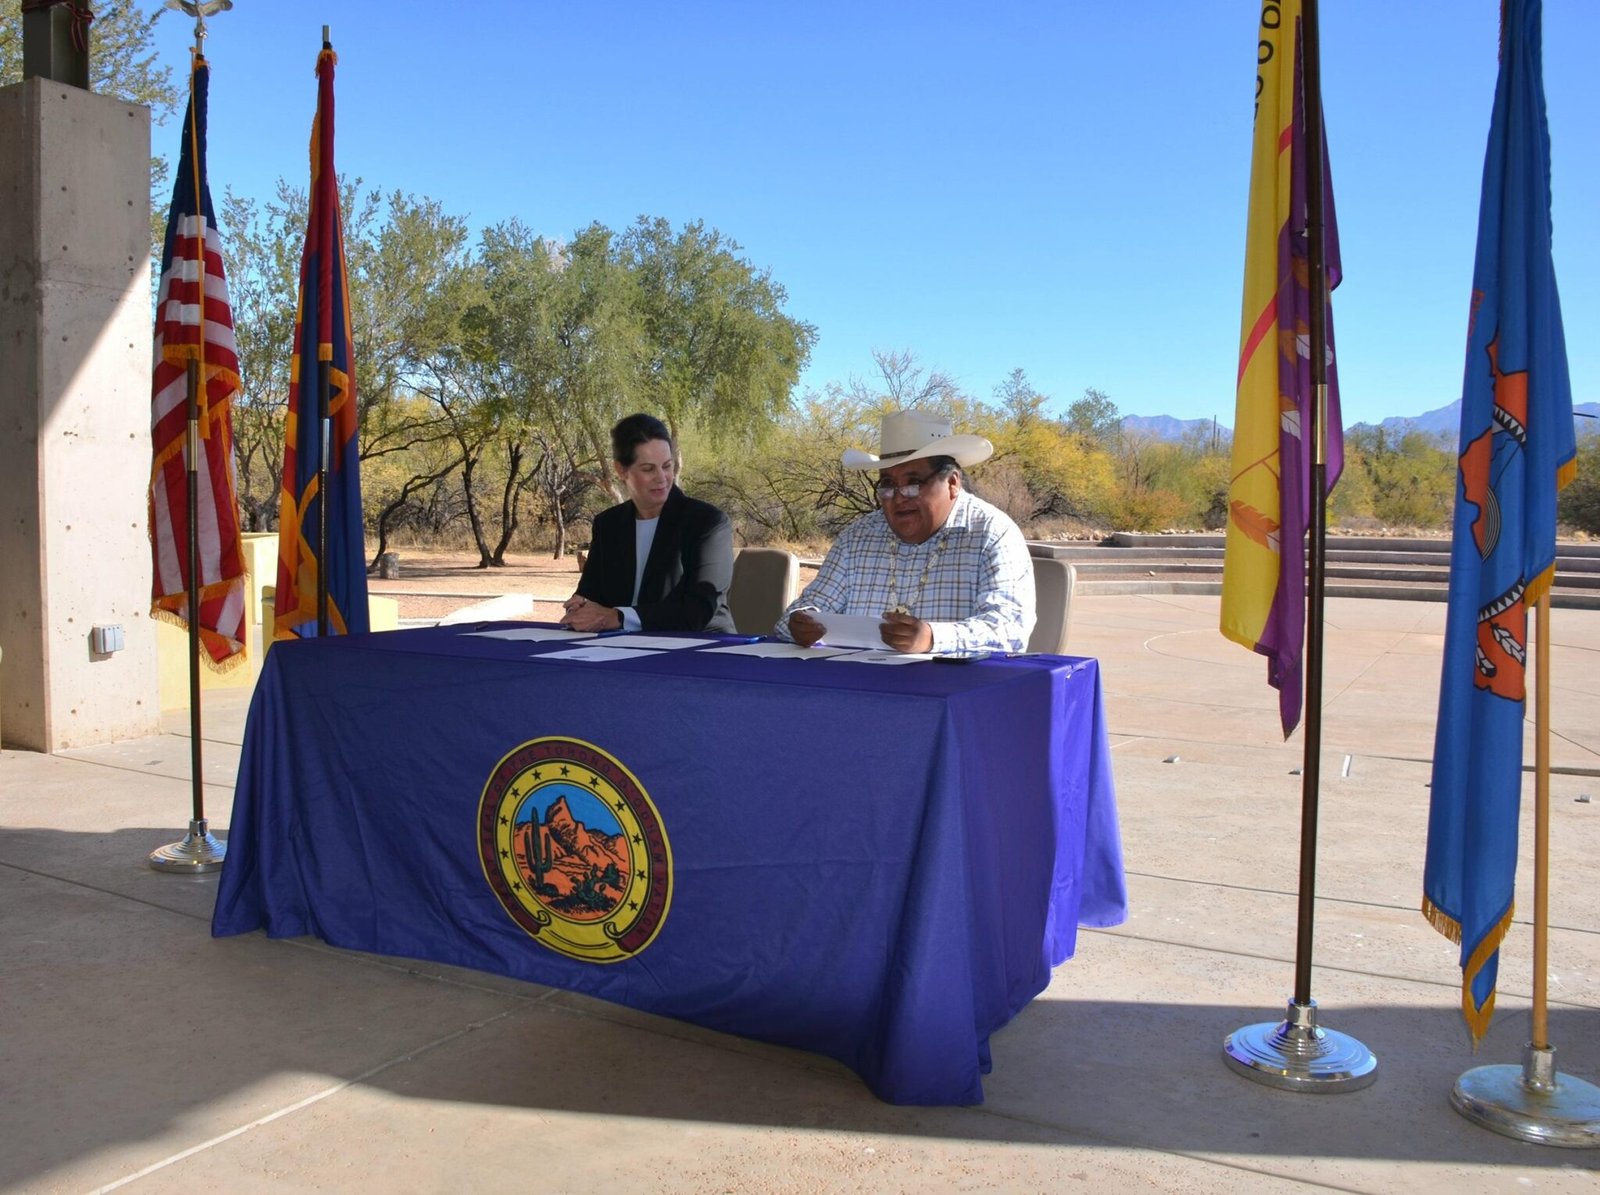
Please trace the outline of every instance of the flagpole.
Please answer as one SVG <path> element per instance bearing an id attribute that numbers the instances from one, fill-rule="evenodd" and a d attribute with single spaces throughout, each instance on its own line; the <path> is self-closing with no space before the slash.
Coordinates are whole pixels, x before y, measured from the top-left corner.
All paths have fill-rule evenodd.
<path id="1" fill-rule="evenodd" d="M 319 638 L 330 635 L 328 573 L 328 523 L 329 519 L 328 462 L 331 449 L 331 421 L 329 412 L 331 392 L 330 362 L 318 359 L 319 438 L 318 487 L 318 513 L 317 623 Z"/>
<path id="2" fill-rule="evenodd" d="M 1550 731 L 1550 595 L 1547 589 L 1536 604 L 1535 845 L 1533 978 L 1530 1041 L 1525 1044 L 1522 1065 L 1502 1064 L 1472 1068 L 1460 1076 L 1450 1095 L 1452 1107 L 1468 1120 L 1507 1136 L 1544 1145 L 1581 1148 L 1600 1147 L 1600 1087 L 1571 1076 L 1559 1076 L 1548 1034 L 1548 908 Z"/>
<path id="3" fill-rule="evenodd" d="M 330 499 L 328 486 L 329 460 L 331 452 L 331 363 L 319 351 L 317 376 L 319 413 L 318 524 L 317 613 L 319 638 L 330 635 L 329 606 L 328 530 Z M 331 269 L 326 261 L 319 258 L 317 285 L 319 289 L 318 322 L 330 319 L 332 307 L 331 285 L 324 285 L 324 279 L 331 280 Z M 330 26 L 322 25 L 322 50 L 331 50 Z M 319 156 L 330 131 L 319 124 Z M 323 254 L 328 252 L 333 237 L 318 234 Z M 316 208 L 320 220 L 328 220 L 327 204 Z M 319 123 L 327 115 L 319 112 Z"/>
<path id="4" fill-rule="evenodd" d="M 1308 588 L 1305 660 L 1305 724 L 1295 981 L 1293 997 L 1282 1022 L 1262 1022 L 1238 1029 L 1224 1041 L 1224 1061 L 1238 1073 L 1267 1085 L 1294 1091 L 1347 1092 L 1365 1088 L 1377 1079 L 1377 1058 L 1357 1038 L 1317 1025 L 1317 1007 L 1310 994 L 1320 773 L 1326 528 L 1327 420 L 1327 283 L 1324 198 L 1326 186 L 1317 0 L 1304 0 L 1301 32 L 1306 169 L 1306 226 L 1309 285 L 1309 354 L 1313 399 L 1309 435 L 1314 454 L 1310 479 Z M 1284 543 L 1284 552 L 1300 547 Z"/>
<path id="5" fill-rule="evenodd" d="M 1547 590 L 1536 604 L 1535 834 L 1535 879 L 1532 996 L 1530 1049 L 1548 1051 L 1548 934 L 1549 800 L 1550 749 L 1549 734 L 1550 596 Z"/>
<path id="6" fill-rule="evenodd" d="M 227 845 L 210 833 L 204 810 L 203 779 L 203 747 L 200 668 L 201 637 L 198 517 L 199 419 L 199 389 L 203 382 L 206 341 L 205 285 L 205 244 L 203 226 L 197 241 L 196 277 L 199 290 L 196 355 L 188 360 L 186 374 L 187 578 L 187 604 L 189 656 L 189 703 L 192 816 L 184 839 L 156 849 L 148 857 L 149 866 L 157 870 L 193 874 L 211 872 L 223 866 Z M 205 62 L 203 44 L 206 35 L 205 18 L 231 6 L 231 0 L 213 0 L 197 5 L 178 0 L 167 0 L 167 8 L 179 8 L 196 18 L 191 77 L 191 124 L 186 136 L 196 137 L 193 121 L 193 73 Z M 192 160 L 199 162 L 198 146 L 191 146 Z M 195 212 L 205 211 L 197 196 Z M 196 169 L 195 185 L 198 193 L 201 181 Z"/>
<path id="7" fill-rule="evenodd" d="M 1309 288 L 1309 350 L 1313 400 L 1309 433 L 1313 449 L 1310 502 L 1307 621 L 1305 659 L 1305 726 L 1302 773 L 1302 813 L 1294 1004 L 1311 1006 L 1311 971 L 1320 780 L 1322 693 L 1325 595 L 1327 430 L 1327 374 L 1324 133 L 1320 80 L 1320 60 L 1316 0 L 1306 0 L 1304 11 L 1304 82 Z"/>

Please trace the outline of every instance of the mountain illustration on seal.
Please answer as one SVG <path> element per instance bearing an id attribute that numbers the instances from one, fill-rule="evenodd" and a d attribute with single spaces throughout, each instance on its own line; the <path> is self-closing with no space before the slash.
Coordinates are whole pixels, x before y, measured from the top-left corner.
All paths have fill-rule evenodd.
<path id="1" fill-rule="evenodd" d="M 602 919 L 617 906 L 626 887 L 630 860 L 624 836 L 593 831 L 574 817 L 564 795 L 551 802 L 541 823 L 537 816 L 517 826 L 513 846 L 516 867 L 527 886 L 548 908 L 580 922 Z"/>

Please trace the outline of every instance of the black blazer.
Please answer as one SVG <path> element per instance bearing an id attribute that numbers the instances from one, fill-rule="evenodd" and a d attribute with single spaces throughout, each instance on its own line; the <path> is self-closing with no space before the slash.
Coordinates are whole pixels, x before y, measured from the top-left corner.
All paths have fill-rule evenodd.
<path id="1" fill-rule="evenodd" d="M 726 599 L 734 563 L 731 525 L 725 514 L 713 505 L 688 497 L 674 484 L 663 507 L 645 567 L 637 603 L 632 600 L 635 574 L 635 508 L 630 500 L 595 515 L 588 557 L 577 588 L 578 594 L 600 604 L 615 607 L 634 606 L 644 630 L 704 630 L 733 634 L 735 627 Z"/>

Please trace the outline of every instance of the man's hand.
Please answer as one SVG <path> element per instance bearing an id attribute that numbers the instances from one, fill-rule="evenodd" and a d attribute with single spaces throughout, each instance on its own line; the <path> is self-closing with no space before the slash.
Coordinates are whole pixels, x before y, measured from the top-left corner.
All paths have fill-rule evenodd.
<path id="1" fill-rule="evenodd" d="M 894 611 L 884 613 L 884 622 L 880 624 L 880 634 L 886 644 L 895 651 L 909 654 L 931 652 L 933 644 L 933 633 L 929 624 L 910 615 Z"/>
<path id="2" fill-rule="evenodd" d="M 623 625 L 621 612 L 615 608 L 595 603 L 583 597 L 575 595 L 562 604 L 565 612 L 560 625 L 578 631 L 593 632 L 620 629 Z"/>
<path id="3" fill-rule="evenodd" d="M 809 647 L 822 638 L 826 630 L 825 625 L 806 611 L 797 611 L 790 615 L 788 626 L 790 636 L 795 643 L 803 647 Z"/>

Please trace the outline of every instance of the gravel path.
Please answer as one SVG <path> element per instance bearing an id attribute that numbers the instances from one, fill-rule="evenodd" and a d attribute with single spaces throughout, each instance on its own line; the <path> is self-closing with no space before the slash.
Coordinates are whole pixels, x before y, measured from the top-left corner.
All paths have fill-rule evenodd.
<path id="1" fill-rule="evenodd" d="M 471 604 L 502 595 L 527 594 L 534 598 L 533 620 L 556 622 L 561 614 L 560 604 L 573 592 L 580 574 L 574 554 L 555 561 L 547 555 L 509 557 L 505 568 L 479 568 L 477 554 L 406 548 L 398 551 L 398 575 L 391 579 L 368 576 L 369 593 L 396 598 L 401 620 L 435 620 Z M 808 582 L 816 570 L 802 567 L 801 584 Z"/>

